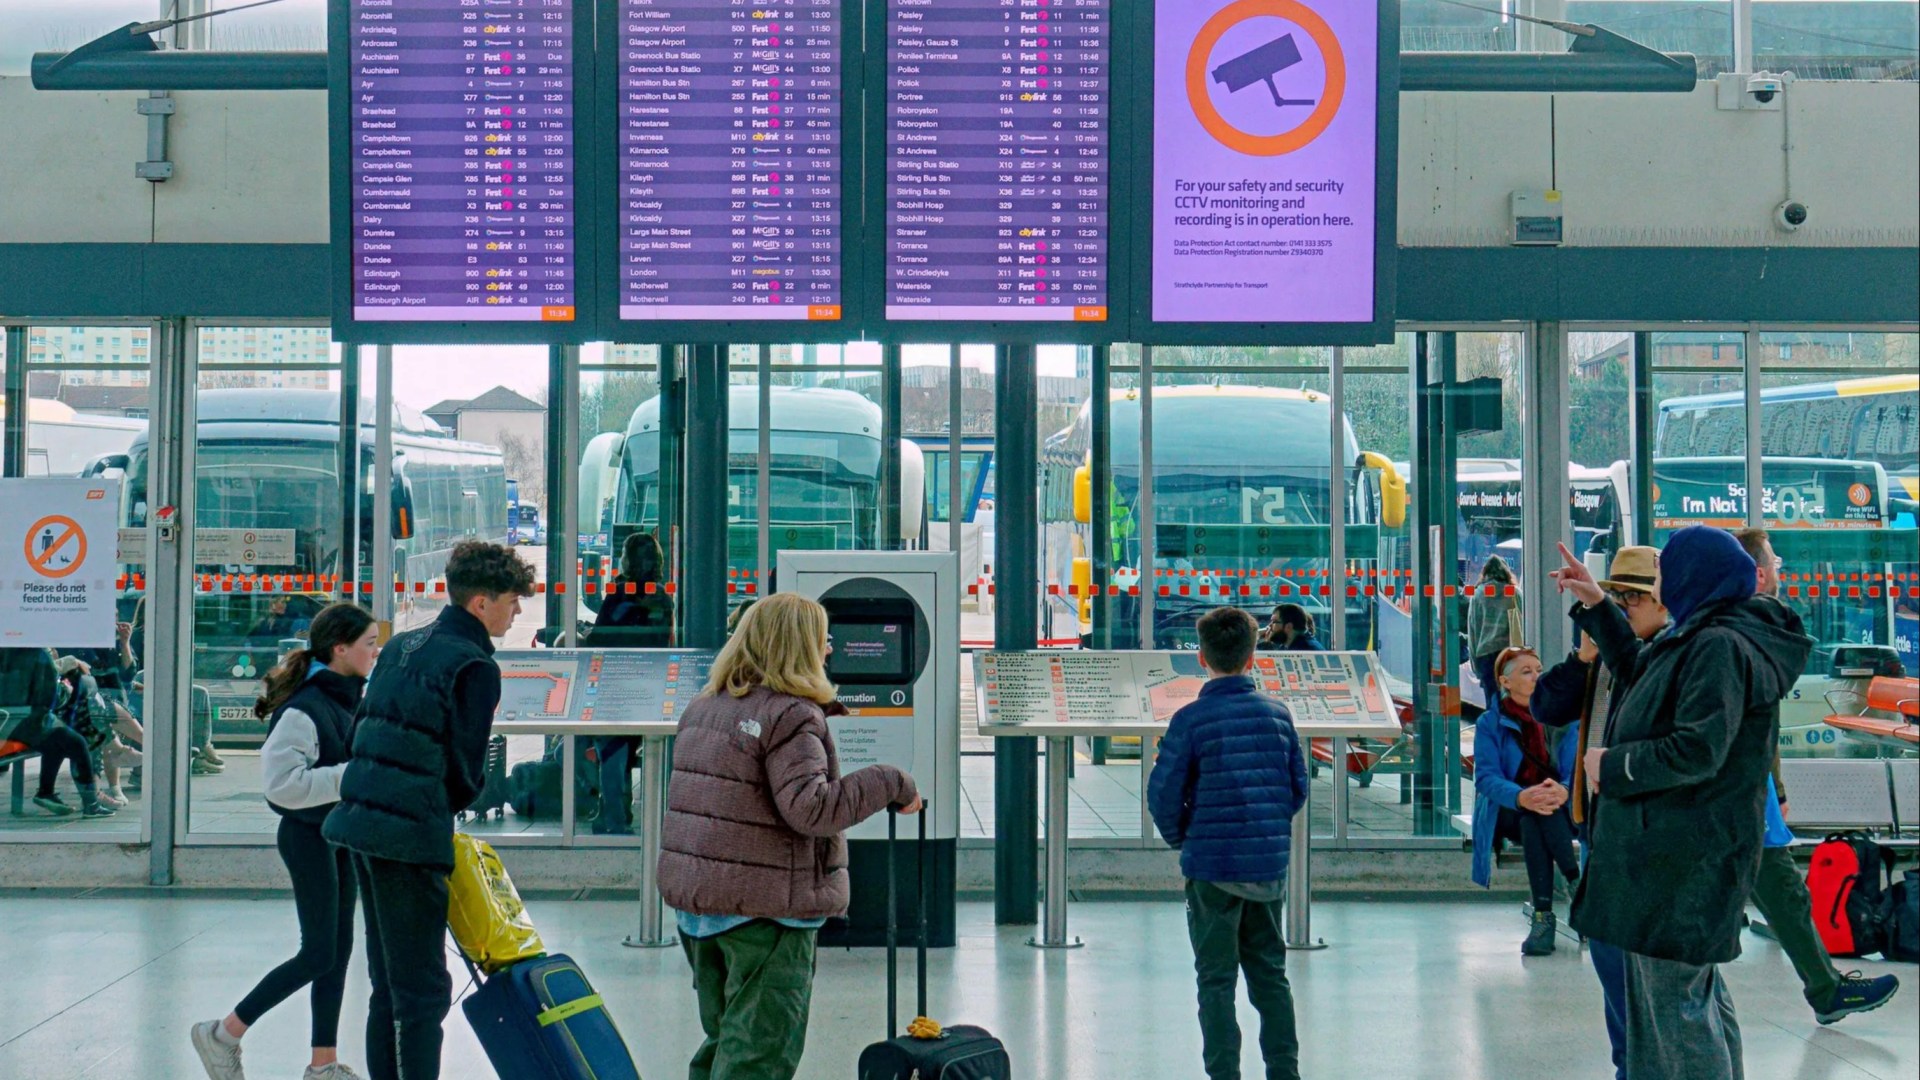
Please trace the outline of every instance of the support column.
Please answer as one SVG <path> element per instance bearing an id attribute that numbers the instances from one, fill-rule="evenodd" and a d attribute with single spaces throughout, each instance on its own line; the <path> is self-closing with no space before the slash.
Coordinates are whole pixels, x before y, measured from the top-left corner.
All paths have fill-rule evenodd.
<path id="1" fill-rule="evenodd" d="M 1653 333 L 1637 332 L 1632 335 L 1630 384 L 1632 427 L 1629 455 L 1631 466 L 1631 507 L 1633 526 L 1630 536 L 1622 540 L 1620 546 L 1653 544 L 1652 504 L 1655 404 L 1653 382 Z"/>
<path id="2" fill-rule="evenodd" d="M 728 349 L 720 345 L 689 346 L 686 389 L 684 534 L 685 572 L 678 598 L 683 611 L 685 645 L 696 648 L 717 648 L 724 643 L 727 612 L 729 400 Z"/>
<path id="3" fill-rule="evenodd" d="M 901 536 L 902 520 L 901 492 L 902 476 L 901 454 L 902 428 L 901 345 L 888 344 L 882 347 L 881 396 L 882 421 L 881 430 L 881 472 L 880 527 L 877 547 L 882 550 L 905 550 L 909 539 L 917 541 L 917 536 L 910 538 Z"/>
<path id="4" fill-rule="evenodd" d="M 1732 71 L 1740 73 L 1753 73 L 1754 67 L 1753 0 L 1731 0 L 1730 6 Z"/>
<path id="5" fill-rule="evenodd" d="M 1090 431 L 1089 462 L 1091 503 L 1089 524 L 1091 579 L 1094 590 L 1091 606 L 1091 625 L 1094 649 L 1110 649 L 1115 647 L 1112 620 L 1113 602 L 1105 593 L 1113 573 L 1111 500 L 1111 347 L 1107 345 L 1090 346 Z"/>
<path id="6" fill-rule="evenodd" d="M 4 414 L 4 427 L 0 431 L 0 464 L 5 465 L 1 475 L 8 477 L 24 477 L 28 438 L 28 328 L 24 326 L 8 326 L 4 331 L 6 365 L 4 384 L 4 400 L 10 403 Z"/>
<path id="7" fill-rule="evenodd" d="M 374 586 L 371 609 L 381 628 L 381 641 L 387 640 L 392 634 L 396 608 L 396 573 L 392 527 L 393 419 L 394 415 L 393 350 L 389 344 L 375 347 L 375 437 L 372 457 L 371 576 Z M 356 347 L 347 346 L 348 353 L 358 354 Z"/>
<path id="8" fill-rule="evenodd" d="M 1415 698 L 1416 760 L 1412 779 L 1415 836 L 1447 835 L 1450 831 L 1451 777 L 1457 766 L 1459 700 L 1453 635 L 1457 632 L 1456 600 L 1442 596 L 1444 583 L 1457 579 L 1457 510 L 1450 495 L 1456 490 L 1457 450 L 1449 395 L 1457 381 L 1457 353 L 1454 333 L 1416 334 L 1413 394 L 1418 479 L 1414 501 L 1414 649 L 1412 678 L 1420 689 Z"/>
<path id="9" fill-rule="evenodd" d="M 1031 345 L 996 346 L 995 412 L 996 516 L 994 560 L 996 648 L 1004 650 L 1036 649 L 1038 612 L 1037 475 L 1036 348 Z M 998 924 L 1030 925 L 1037 921 L 1038 792 L 1038 748 L 1036 738 L 995 738 L 995 917 Z M 1065 841 L 1065 837 L 1049 837 L 1049 844 Z"/>
<path id="10" fill-rule="evenodd" d="M 1548 573 L 1561 565 L 1557 544 L 1566 543 L 1571 549 L 1568 408 L 1570 391 L 1564 326 L 1558 322 L 1541 322 L 1530 332 L 1523 378 L 1522 487 L 1523 529 L 1521 580 L 1527 584 L 1523 598 L 1529 642 L 1548 663 L 1567 654 L 1570 641 L 1569 624 L 1557 591 L 1551 586 Z"/>
<path id="11" fill-rule="evenodd" d="M 189 319 L 177 318 L 158 321 L 152 334 L 148 504 L 148 589 L 143 657 L 148 674 L 143 721 L 146 729 L 145 807 L 150 835 L 149 883 L 160 887 L 174 883 L 174 847 L 185 821 L 189 755 L 186 751 L 192 715 L 193 545 L 197 419 L 197 333 Z M 173 507 L 172 526 L 163 539 L 158 512 Z"/>
<path id="12" fill-rule="evenodd" d="M 569 647 L 575 645 L 578 603 L 576 593 L 583 585 L 578 579 L 578 472 L 575 466 L 580 459 L 578 410 L 568 406 L 580 400 L 579 345 L 560 345 L 549 347 L 548 405 L 545 420 L 545 518 L 548 528 L 546 552 L 546 625 L 563 628 L 559 642 Z M 603 584 L 613 566 L 602 565 L 598 584 Z"/>
<path id="13" fill-rule="evenodd" d="M 339 413 L 339 436 L 335 465 L 340 481 L 338 489 L 340 520 L 343 524 L 338 568 L 343 589 L 350 588 L 352 599 L 359 599 L 359 585 L 369 568 L 362 566 L 359 541 L 363 527 L 360 517 L 362 497 L 358 480 L 361 464 L 361 426 L 364 420 L 361 407 L 361 364 L 364 356 L 363 347 L 357 344 L 343 345 Z"/>
<path id="14" fill-rule="evenodd" d="M 1765 527 L 1763 451 L 1764 447 L 1760 360 L 1761 335 L 1757 329 L 1748 328 L 1743 337 L 1742 361 L 1745 414 L 1745 441 L 1746 527 Z"/>

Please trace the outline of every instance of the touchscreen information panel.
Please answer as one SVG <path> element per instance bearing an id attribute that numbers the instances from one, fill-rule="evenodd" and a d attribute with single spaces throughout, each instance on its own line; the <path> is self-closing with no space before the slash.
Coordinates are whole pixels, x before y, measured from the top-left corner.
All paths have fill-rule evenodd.
<path id="1" fill-rule="evenodd" d="M 1107 319 L 1111 0 L 888 0 L 885 87 L 885 317 L 891 320 L 1062 321 L 1100 322 Z"/>
<path id="2" fill-rule="evenodd" d="M 618 230 L 619 318 L 626 320 L 839 320 L 842 315 L 842 18 L 839 0 L 618 0 Z"/>
<path id="3" fill-rule="evenodd" d="M 575 0 L 339 0 L 348 20 L 348 197 L 351 318 L 393 322 L 572 322 L 576 312 L 576 52 L 592 48 L 575 37 Z"/>

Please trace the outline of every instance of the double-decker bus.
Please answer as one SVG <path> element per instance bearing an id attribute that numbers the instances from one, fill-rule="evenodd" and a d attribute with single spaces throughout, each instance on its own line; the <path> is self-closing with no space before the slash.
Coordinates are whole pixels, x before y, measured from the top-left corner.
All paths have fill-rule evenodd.
<path id="1" fill-rule="evenodd" d="M 275 579 L 276 588 L 247 587 L 197 592 L 194 598 L 193 674 L 196 708 L 211 709 L 216 740 L 223 745 L 252 745 L 264 740 L 267 726 L 250 712 L 262 676 L 278 660 L 282 641 L 301 635 L 314 615 L 337 595 L 320 587 L 323 579 L 343 574 L 346 528 L 341 519 L 339 394 L 323 390 L 205 389 L 198 392 L 195 510 L 191 526 L 198 530 L 289 530 L 292 555 L 271 562 L 197 565 L 200 574 Z M 506 540 L 507 490 L 501 452 L 495 447 L 457 441 L 423 415 L 400 405 L 394 411 L 390 530 L 394 572 L 400 585 L 428 581 L 442 573 L 452 545 L 464 539 Z M 148 524 L 149 442 L 142 431 L 124 457 L 99 463 L 124 469 L 122 526 L 142 529 Z M 371 562 L 373 498 L 374 410 L 369 400 L 361 407 L 358 560 L 363 568 Z M 144 635 L 144 603 L 132 598 L 137 650 Z M 403 626 L 430 613 L 410 610 L 398 612 Z M 290 590 L 277 586 L 287 578 L 296 586 Z"/>
<path id="2" fill-rule="evenodd" d="M 1091 584 L 1090 521 L 1092 498 L 1108 499 L 1113 586 L 1154 590 L 1152 641 L 1140 642 L 1131 596 L 1123 595 L 1115 605 L 1114 647 L 1195 648 L 1194 622 L 1202 612 L 1227 601 L 1268 609 L 1283 596 L 1306 607 L 1325 626 L 1329 604 L 1319 591 L 1328 569 L 1329 511 L 1333 498 L 1343 499 L 1347 559 L 1362 566 L 1378 557 L 1381 527 L 1398 528 L 1404 520 L 1405 492 L 1399 472 L 1387 458 L 1361 450 L 1345 417 L 1340 418 L 1343 449 L 1337 471 L 1328 467 L 1333 418 L 1329 397 L 1316 391 L 1229 385 L 1156 387 L 1153 394 L 1152 558 L 1141 551 L 1142 479 L 1140 457 L 1141 404 L 1137 389 L 1114 390 L 1111 399 L 1111 487 L 1102 494 L 1090 490 L 1091 406 L 1083 406 L 1074 423 L 1046 439 L 1042 455 L 1042 561 L 1052 611 L 1051 637 L 1075 625 L 1083 636 L 1089 629 L 1084 590 Z M 1349 642 L 1371 642 L 1371 615 L 1362 604 L 1347 607 Z"/>
<path id="3" fill-rule="evenodd" d="M 882 420 L 880 407 L 855 391 L 813 387 L 775 387 L 770 390 L 768 477 L 771 551 L 886 548 L 881 504 Z M 656 529 L 662 520 L 661 399 L 655 396 L 637 406 L 625 431 L 599 434 L 584 447 L 580 472 L 580 546 L 594 566 L 618 556 L 629 532 Z M 729 390 L 728 559 L 730 568 L 746 570 L 757 564 L 759 507 L 759 387 L 737 385 Z M 924 467 L 919 445 L 901 441 L 901 537 L 916 541 L 922 534 Z M 582 597 L 589 606 L 598 606 L 594 597 Z M 663 538 L 671 553 L 673 538 Z"/>
<path id="4" fill-rule="evenodd" d="M 59 400 L 28 398 L 26 412 L 28 434 L 27 453 L 19 475 L 31 477 L 60 477 L 81 475 L 97 458 L 123 455 L 134 439 L 146 429 L 146 420 L 81 413 Z M 7 410 L 5 400 L 0 397 L 0 423 L 4 422 Z"/>

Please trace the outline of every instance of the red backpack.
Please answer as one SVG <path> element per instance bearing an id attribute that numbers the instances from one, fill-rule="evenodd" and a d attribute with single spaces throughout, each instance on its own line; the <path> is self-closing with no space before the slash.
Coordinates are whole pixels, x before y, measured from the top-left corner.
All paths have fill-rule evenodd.
<path id="1" fill-rule="evenodd" d="M 1855 957 L 1882 952 L 1881 899 L 1887 875 L 1885 850 L 1861 833 L 1845 833 L 1828 837 L 1814 848 L 1806 883 L 1811 896 L 1813 922 L 1830 956 Z"/>

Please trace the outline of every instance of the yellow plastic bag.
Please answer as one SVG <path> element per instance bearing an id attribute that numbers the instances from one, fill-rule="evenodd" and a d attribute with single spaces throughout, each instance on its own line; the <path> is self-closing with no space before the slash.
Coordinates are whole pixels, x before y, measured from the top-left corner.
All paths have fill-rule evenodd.
<path id="1" fill-rule="evenodd" d="M 545 952 L 543 943 L 495 851 L 486 843 L 462 832 L 454 835 L 455 866 L 449 882 L 448 922 L 460 952 L 489 975 Z"/>

